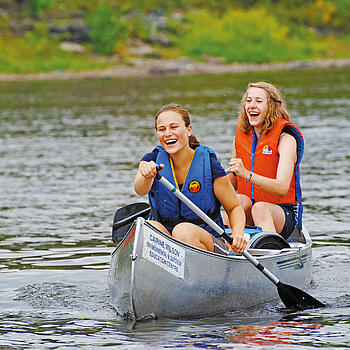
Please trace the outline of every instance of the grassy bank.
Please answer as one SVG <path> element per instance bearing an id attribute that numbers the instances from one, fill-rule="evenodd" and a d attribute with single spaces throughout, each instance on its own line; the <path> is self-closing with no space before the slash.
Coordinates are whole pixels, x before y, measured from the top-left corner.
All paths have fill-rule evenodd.
<path id="1" fill-rule="evenodd" d="M 103 60 L 102 61 L 82 53 L 67 52 L 61 49 L 59 41 L 50 39 L 46 36 L 39 36 L 30 32 L 23 37 L 19 37 L 14 35 L 9 35 L 4 37 L 0 37 L 0 72 L 4 73 L 17 74 L 48 72 L 59 71 L 57 72 L 70 71 L 85 71 L 93 69 L 103 69 L 108 67 L 108 62 Z"/>
<path id="2" fill-rule="evenodd" d="M 142 45 L 144 50 L 139 56 L 169 59 L 185 57 L 200 61 L 208 61 L 215 57 L 224 63 L 267 63 L 305 60 L 350 58 L 350 6 L 347 1 L 341 0 L 330 1 L 322 0 L 296 1 L 292 3 L 285 0 L 237 1 L 224 0 L 220 2 L 180 0 L 174 1 L 171 6 L 155 0 L 146 2 L 132 1 L 127 3 L 115 0 L 96 2 L 87 2 L 79 0 L 66 1 L 52 0 L 48 1 L 30 0 L 15 1 L 23 5 L 15 7 L 9 0 L 6 9 L 0 12 L 0 73 L 20 74 L 46 72 L 85 71 L 108 68 L 135 56 L 135 42 Z M 63 32 L 59 35 L 53 35 L 52 28 L 62 28 L 74 22 L 88 29 L 88 38 L 79 42 L 79 50 L 65 50 L 61 44 L 72 39 L 69 32 Z M 22 22 L 29 17 L 31 22 L 27 29 L 13 30 L 13 21 Z"/>

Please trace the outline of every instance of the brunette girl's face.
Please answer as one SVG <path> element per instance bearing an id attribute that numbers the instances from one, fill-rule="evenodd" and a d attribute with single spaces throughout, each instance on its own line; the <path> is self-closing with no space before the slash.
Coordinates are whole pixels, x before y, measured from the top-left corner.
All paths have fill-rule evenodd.
<path id="1" fill-rule="evenodd" d="M 268 108 L 268 97 L 266 92 L 264 89 L 252 87 L 247 90 L 247 94 L 245 104 L 245 111 L 247 116 L 249 120 L 250 126 L 257 127 L 261 126 L 267 114 Z"/>
<path id="2" fill-rule="evenodd" d="M 157 135 L 160 143 L 163 148 L 170 154 L 174 154 L 182 150 L 186 147 L 189 147 L 189 137 L 192 131 L 192 125 L 186 126 L 182 116 L 178 113 L 174 111 L 164 111 L 158 116 L 156 126 Z"/>

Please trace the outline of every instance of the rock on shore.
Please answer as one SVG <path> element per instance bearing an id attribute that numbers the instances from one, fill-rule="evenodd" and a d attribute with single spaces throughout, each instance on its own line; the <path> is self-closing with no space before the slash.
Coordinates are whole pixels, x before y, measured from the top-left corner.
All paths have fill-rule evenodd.
<path id="1" fill-rule="evenodd" d="M 224 74 L 260 71 L 297 70 L 306 69 L 350 68 L 350 59 L 328 59 L 309 61 L 293 61 L 281 63 L 257 64 L 242 63 L 224 64 L 211 59 L 206 62 L 195 61 L 185 58 L 173 60 L 139 58 L 129 59 L 128 64 L 119 64 L 103 70 L 99 70 L 79 72 L 56 72 L 44 73 L 22 74 L 0 74 L 0 81 L 6 82 L 17 81 L 40 80 L 62 80 L 92 78 L 115 78 L 168 76 L 196 74 Z"/>

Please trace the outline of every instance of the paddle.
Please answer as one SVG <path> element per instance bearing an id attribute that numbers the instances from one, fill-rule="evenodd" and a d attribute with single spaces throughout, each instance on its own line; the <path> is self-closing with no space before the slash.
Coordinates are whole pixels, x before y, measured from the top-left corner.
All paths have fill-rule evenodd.
<path id="1" fill-rule="evenodd" d="M 147 218 L 150 211 L 150 207 L 148 203 L 142 202 L 138 203 L 134 203 L 121 208 L 116 211 L 113 222 L 112 233 L 112 239 L 115 243 L 120 241 L 125 235 L 129 229 L 134 220 L 138 217 L 142 217 Z"/>
<path id="2" fill-rule="evenodd" d="M 287 308 L 295 308 L 300 309 L 324 307 L 324 304 L 305 292 L 295 287 L 283 283 L 250 254 L 245 250 L 242 255 L 277 286 L 278 293 L 282 301 Z M 198 207 L 184 195 L 172 184 L 158 173 L 156 177 L 162 184 L 191 209 L 203 220 L 225 239 L 228 243 L 232 244 L 233 240 L 228 234 Z M 161 171 L 159 165 L 156 170 Z"/>

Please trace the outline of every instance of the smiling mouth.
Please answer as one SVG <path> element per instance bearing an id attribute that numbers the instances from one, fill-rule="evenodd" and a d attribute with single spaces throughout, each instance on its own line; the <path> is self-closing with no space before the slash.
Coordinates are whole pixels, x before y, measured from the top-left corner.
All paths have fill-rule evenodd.
<path id="1" fill-rule="evenodd" d="M 164 142 L 166 143 L 164 144 L 169 145 L 173 145 L 178 141 L 176 140 L 168 140 Z"/>
<path id="2" fill-rule="evenodd" d="M 249 112 L 249 116 L 253 118 L 257 118 L 260 114 L 261 113 L 255 112 Z"/>

